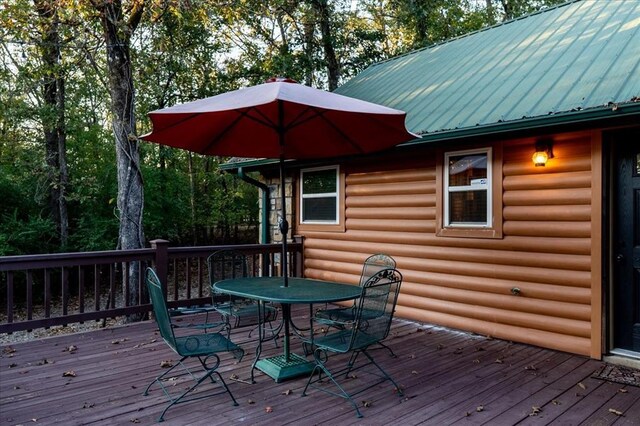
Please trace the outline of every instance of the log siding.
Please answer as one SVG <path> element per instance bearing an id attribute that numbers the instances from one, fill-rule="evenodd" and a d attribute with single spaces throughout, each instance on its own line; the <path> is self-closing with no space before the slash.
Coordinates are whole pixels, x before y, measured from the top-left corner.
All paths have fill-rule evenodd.
<path id="1" fill-rule="evenodd" d="M 423 164 L 416 166 L 416 157 L 408 167 L 399 160 L 391 164 L 388 159 L 377 171 L 371 164 L 359 169 L 357 164 L 345 165 L 346 184 L 344 208 L 345 232 L 298 232 L 304 236 L 305 276 L 312 278 L 358 283 L 362 260 L 372 253 L 384 252 L 394 257 L 404 277 L 397 313 L 401 317 L 599 358 L 601 354 L 601 303 L 599 230 L 601 225 L 599 192 L 601 153 L 599 132 L 558 135 L 554 138 L 554 158 L 544 167 L 534 167 L 531 158 L 534 140 L 502 141 L 502 238 L 464 238 L 436 235 L 438 205 L 435 149 L 423 152 Z"/>

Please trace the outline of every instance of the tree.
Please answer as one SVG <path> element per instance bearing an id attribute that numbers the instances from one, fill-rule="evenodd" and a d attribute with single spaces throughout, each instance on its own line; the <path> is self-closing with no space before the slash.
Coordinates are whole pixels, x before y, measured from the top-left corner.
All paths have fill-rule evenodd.
<path id="1" fill-rule="evenodd" d="M 65 81 L 61 60 L 62 55 L 60 44 L 58 8 L 57 3 L 50 0 L 33 0 L 39 19 L 39 26 L 41 33 L 40 49 L 43 65 L 43 76 L 42 89 L 44 101 L 42 119 L 46 152 L 45 156 L 47 166 L 49 185 L 49 200 L 51 212 L 58 232 L 62 249 L 67 248 L 69 233 L 69 221 L 67 205 L 67 194 L 68 176 L 66 152 L 65 103 Z"/>
<path id="2" fill-rule="evenodd" d="M 125 15 L 121 0 L 92 0 L 92 4 L 97 11 L 103 29 L 107 60 L 108 84 L 111 101 L 111 118 L 116 150 L 118 184 L 117 205 L 119 216 L 118 248 L 125 250 L 144 248 L 143 215 L 144 199 L 142 174 L 140 164 L 139 144 L 136 132 L 135 97 L 130 50 L 131 38 L 139 24 L 144 10 L 145 2 L 141 0 L 135 0 L 131 2 L 128 19 Z M 134 263 L 122 273 L 129 275 L 122 281 L 129 284 L 129 304 L 137 304 L 139 276 L 140 272 L 138 263 Z"/>

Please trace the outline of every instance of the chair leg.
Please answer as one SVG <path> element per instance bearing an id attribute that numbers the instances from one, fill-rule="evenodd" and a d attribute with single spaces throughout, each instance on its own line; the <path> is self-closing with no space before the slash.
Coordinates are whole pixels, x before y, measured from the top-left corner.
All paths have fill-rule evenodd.
<path id="1" fill-rule="evenodd" d="M 392 358 L 397 358 L 397 356 L 390 347 L 385 344 L 382 342 L 378 342 L 378 345 L 382 347 L 383 348 L 387 349 L 389 353 Z"/>
<path id="2" fill-rule="evenodd" d="M 199 399 L 206 397 L 213 396 L 210 394 L 185 400 L 182 400 L 193 391 L 205 380 L 210 379 L 214 384 L 218 381 L 229 395 L 232 400 L 234 406 L 239 405 L 223 378 L 218 371 L 216 371 L 219 364 L 219 358 L 214 354 L 217 360 L 214 366 L 210 368 L 206 366 L 206 362 L 199 357 L 198 360 L 205 370 L 206 373 L 201 377 L 197 379 L 183 363 L 184 360 L 189 357 L 184 357 L 177 363 L 161 375 L 156 378 L 152 383 L 148 385 L 143 395 L 147 395 L 150 388 L 154 383 L 158 382 L 158 383 L 165 394 L 170 401 L 169 405 L 165 407 L 158 419 L 158 423 L 164 421 L 164 416 L 170 407 L 179 403 Z M 165 387 L 162 383 L 161 380 L 177 367 L 180 364 L 195 381 L 193 385 L 176 397 L 172 397 Z M 218 376 L 218 380 L 217 380 L 212 377 L 214 373 Z"/>
<path id="3" fill-rule="evenodd" d="M 378 369 L 383 375 L 385 379 L 390 381 L 393 384 L 399 395 L 399 396 L 403 396 L 403 392 L 399 385 L 394 381 L 391 377 L 373 358 L 366 350 L 362 350 L 361 352 L 365 355 L 374 366 L 378 368 Z"/>
<path id="4" fill-rule="evenodd" d="M 363 416 L 359 409 L 357 405 L 353 400 L 351 396 L 335 379 L 330 371 L 318 360 L 316 360 L 316 365 L 311 373 L 303 391 L 301 396 L 307 396 L 306 392 L 309 386 L 318 381 L 320 381 L 323 372 L 332 382 L 339 389 L 340 393 L 335 392 L 325 389 L 316 386 L 316 388 L 326 393 L 340 397 L 349 401 L 355 410 L 358 418 L 362 418 Z M 318 374 L 318 378 L 314 383 L 313 378 L 317 371 Z M 315 358 L 315 352 L 314 355 Z"/>

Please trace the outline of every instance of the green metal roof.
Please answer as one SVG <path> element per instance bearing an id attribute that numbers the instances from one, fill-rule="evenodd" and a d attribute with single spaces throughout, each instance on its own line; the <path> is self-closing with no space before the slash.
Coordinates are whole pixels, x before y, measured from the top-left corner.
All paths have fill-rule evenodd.
<path id="1" fill-rule="evenodd" d="M 407 128 L 424 136 L 423 140 L 436 139 L 500 131 L 500 127 L 528 126 L 533 122 L 537 127 L 549 122 L 579 120 L 594 116 L 640 113 L 640 1 L 589 0 L 571 2 L 473 33 L 371 66 L 335 91 L 342 94 L 407 111 Z"/>
<path id="2" fill-rule="evenodd" d="M 407 128 L 423 137 L 402 146 L 525 130 L 542 129 L 557 125 L 573 125 L 615 118 L 640 117 L 640 0 L 577 0 L 478 31 L 371 66 L 337 89 L 337 93 L 407 111 Z M 227 170 L 243 167 L 254 169 L 275 163 L 273 159 L 261 159 L 221 165 Z"/>

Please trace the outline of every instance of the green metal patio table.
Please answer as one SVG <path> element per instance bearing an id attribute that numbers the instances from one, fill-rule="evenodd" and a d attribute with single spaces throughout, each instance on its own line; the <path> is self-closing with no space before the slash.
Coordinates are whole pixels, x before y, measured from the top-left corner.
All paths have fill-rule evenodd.
<path id="1" fill-rule="evenodd" d="M 284 287 L 282 277 L 249 277 L 222 280 L 214 284 L 214 289 L 221 293 L 258 300 L 260 306 L 265 302 L 280 303 L 282 307 L 284 332 L 283 339 L 283 354 L 278 356 L 260 359 L 261 347 L 263 340 L 263 326 L 259 326 L 259 337 L 255 360 L 251 369 L 251 379 L 253 383 L 253 369 L 257 368 L 271 377 L 277 382 L 302 375 L 309 375 L 313 369 L 314 364 L 305 358 L 290 351 L 290 326 L 297 329 L 291 320 L 291 304 L 309 304 L 335 302 L 355 299 L 360 296 L 362 290 L 359 286 L 349 285 L 341 283 L 290 277 L 288 281 L 288 286 Z"/>

